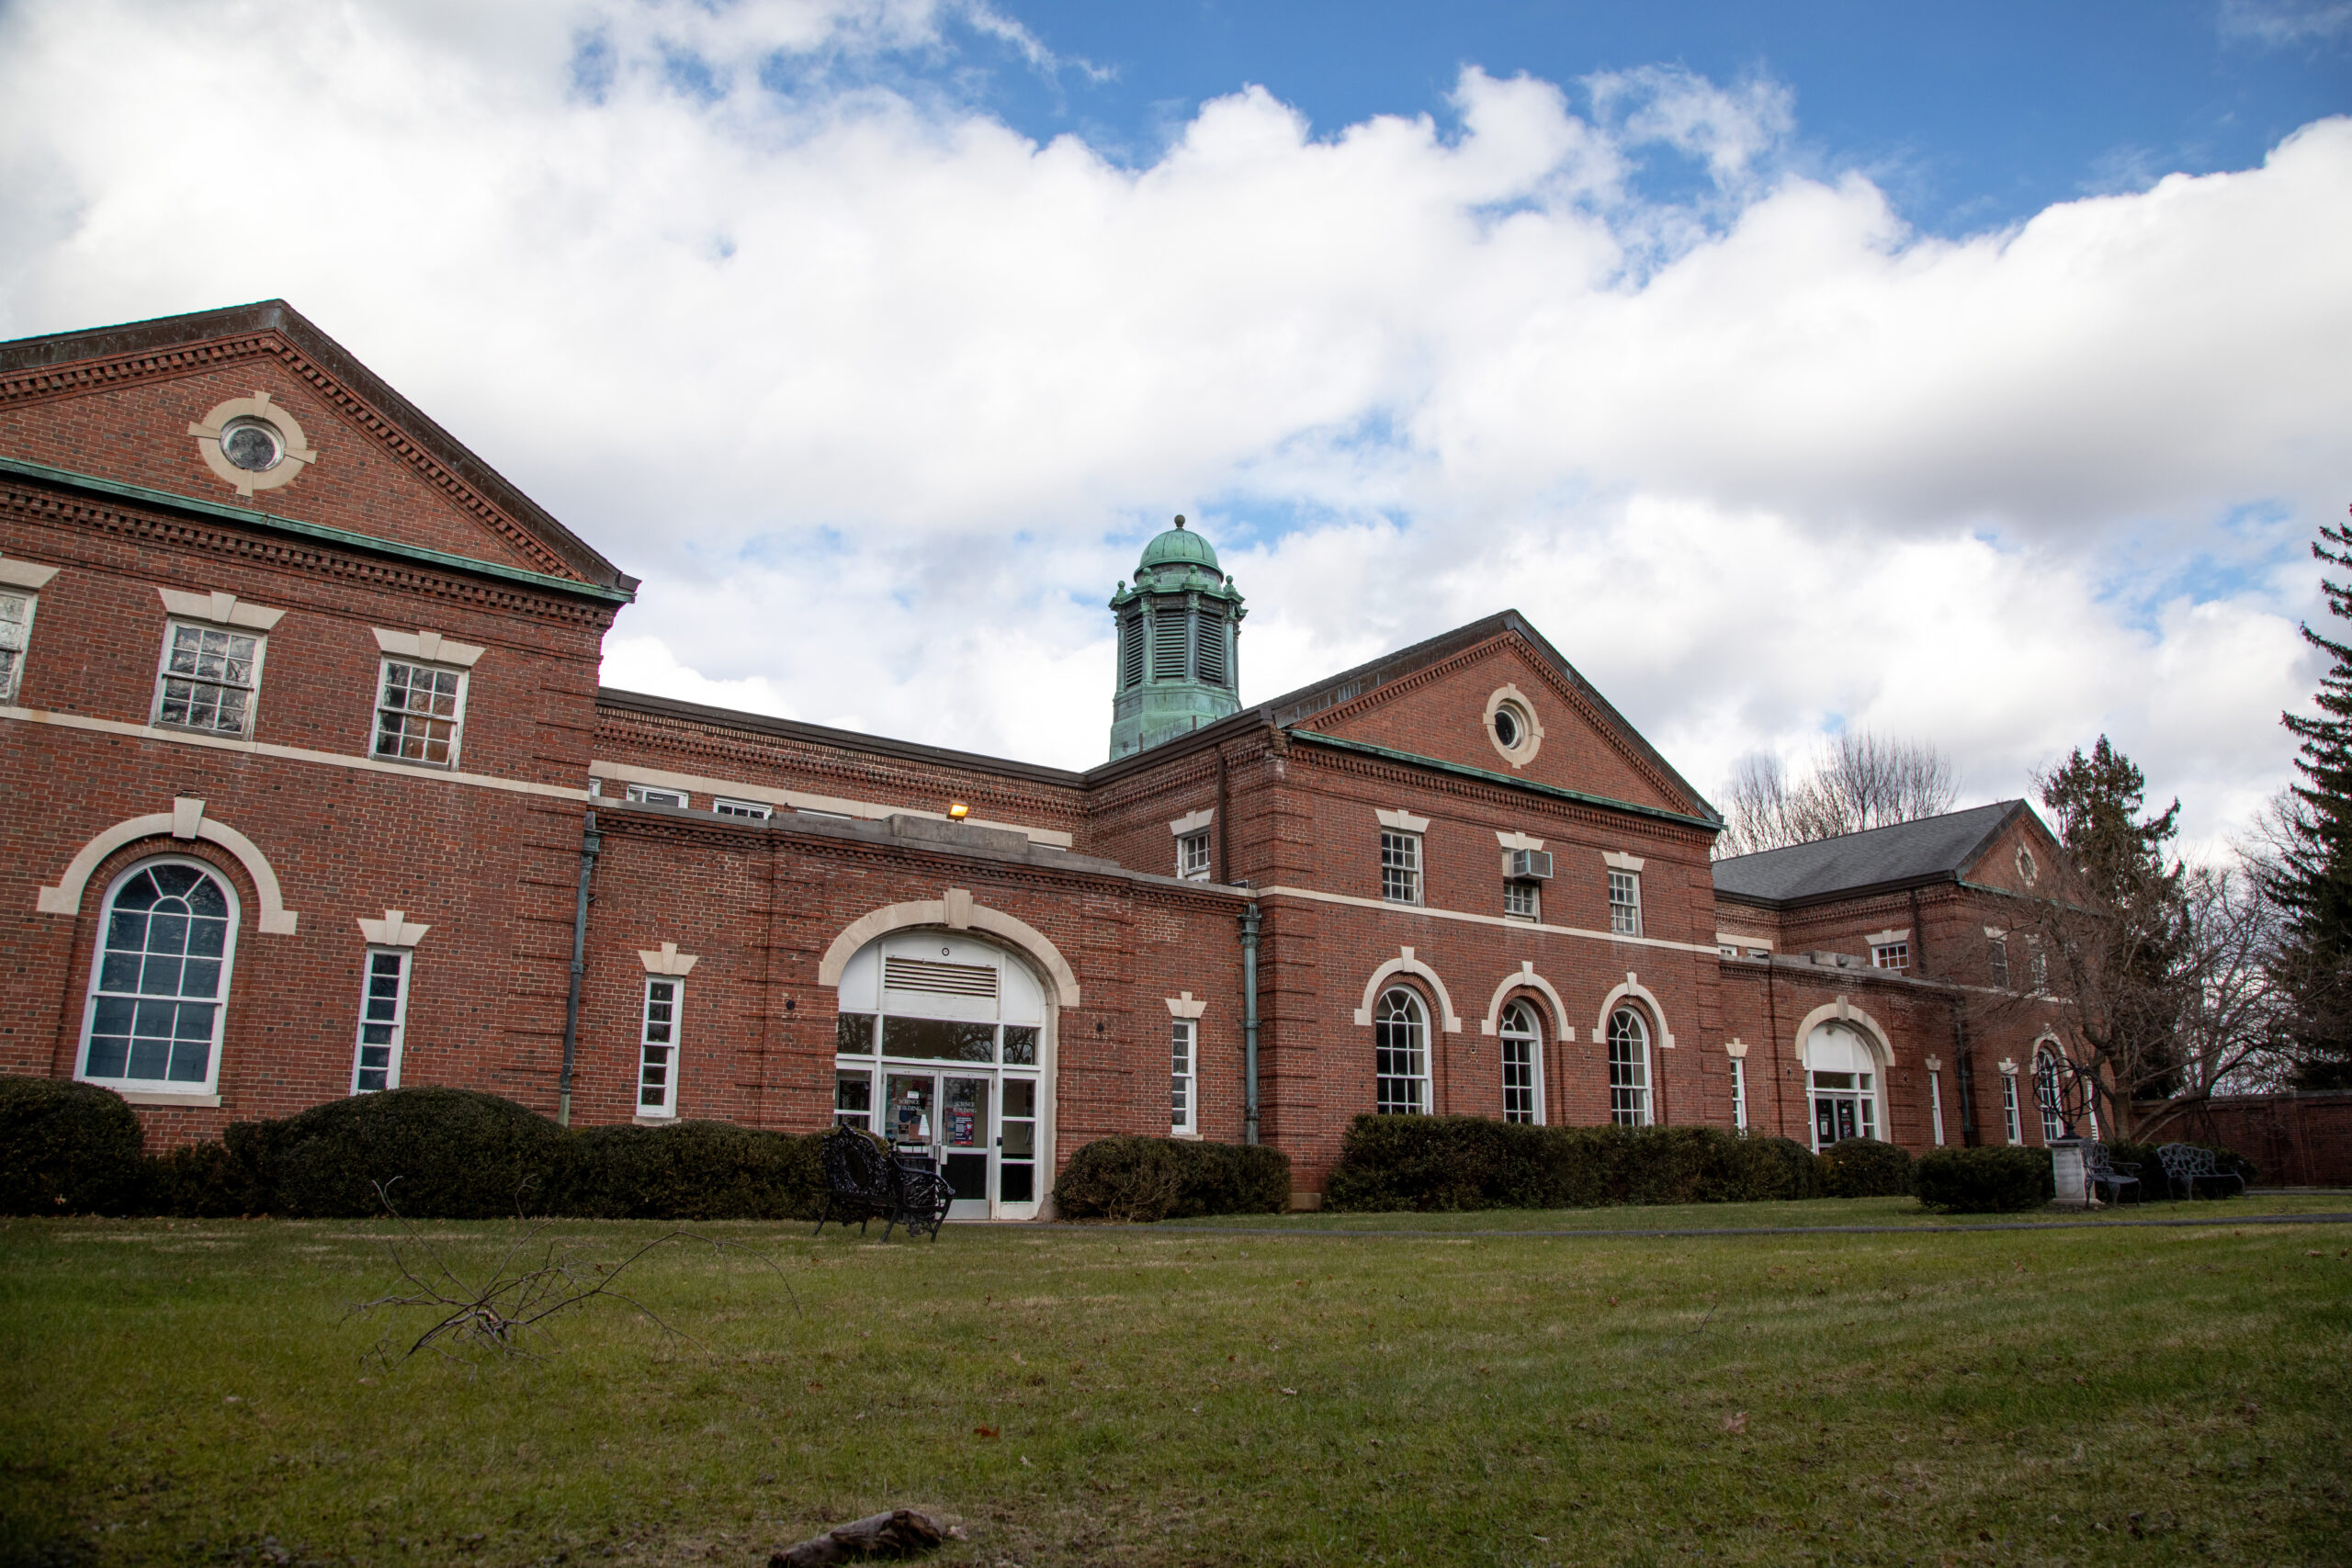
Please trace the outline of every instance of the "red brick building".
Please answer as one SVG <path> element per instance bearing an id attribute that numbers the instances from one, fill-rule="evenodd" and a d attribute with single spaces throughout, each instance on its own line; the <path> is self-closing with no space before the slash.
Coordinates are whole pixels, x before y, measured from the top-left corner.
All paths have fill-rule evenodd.
<path id="1" fill-rule="evenodd" d="M 1810 1140 L 2042 1142 L 2030 1033 L 1971 1039 L 1972 998 L 2029 987 L 2001 915 L 2054 849 L 2019 802 L 1713 865 L 1716 812 L 1531 625 L 1508 611 L 1265 704 L 1238 702 L 1241 596 L 1204 540 L 1180 526 L 1154 541 L 1117 597 L 1114 761 L 1074 773 L 596 687 L 602 637 L 637 585 L 280 301 L 0 346 L 0 1071 L 82 1077 L 122 1091 L 163 1144 L 401 1082 L 476 1086 L 583 1122 L 702 1116 L 793 1130 L 858 1118 L 936 1146 L 970 1216 L 1033 1214 L 1071 1150 L 1113 1131 L 1267 1140 L 1294 1155 L 1302 1192 L 1318 1190 L 1349 1119 L 1368 1110 L 1745 1127 Z"/>

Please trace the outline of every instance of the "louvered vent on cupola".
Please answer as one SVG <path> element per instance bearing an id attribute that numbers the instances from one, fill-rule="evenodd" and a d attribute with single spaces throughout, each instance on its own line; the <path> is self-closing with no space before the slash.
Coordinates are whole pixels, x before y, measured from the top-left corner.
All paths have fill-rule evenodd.
<path id="1" fill-rule="evenodd" d="M 1199 627 L 1198 678 L 1204 682 L 1221 686 L 1227 683 L 1225 651 L 1225 627 L 1221 623 L 1204 618 Z"/>
<path id="2" fill-rule="evenodd" d="M 1154 680 L 1180 680 L 1185 678 L 1189 617 L 1182 612 L 1170 612 L 1155 618 L 1152 626 L 1152 660 Z"/>
<path id="3" fill-rule="evenodd" d="M 887 956 L 884 963 L 884 983 L 886 989 L 993 998 L 999 995 L 999 972 L 994 966 L 968 964 Z"/>

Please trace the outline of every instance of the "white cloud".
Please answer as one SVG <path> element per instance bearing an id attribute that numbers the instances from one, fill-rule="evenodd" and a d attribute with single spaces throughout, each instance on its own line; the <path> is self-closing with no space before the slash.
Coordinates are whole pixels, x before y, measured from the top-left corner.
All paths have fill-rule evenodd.
<path id="1" fill-rule="evenodd" d="M 648 585 L 612 644 L 607 677 L 690 696 L 1078 766 L 1100 758 L 1108 721 L 1107 591 L 1169 512 L 1193 513 L 1250 597 L 1244 688 L 1257 696 L 1516 603 L 1704 788 L 1749 749 L 1800 752 L 1825 725 L 1858 722 L 1942 740 L 1985 797 L 2104 728 L 2188 801 L 2191 833 L 2214 835 L 2281 779 L 2290 750 L 2274 716 L 2312 677 L 2290 623 L 2314 608 L 2311 573 L 2282 557 L 2341 503 L 2352 459 L 2351 121 L 2307 126 L 2261 166 L 2052 207 L 2019 227 L 1955 242 L 1915 236 L 1866 177 L 1792 173 L 1791 95 L 1767 79 L 1724 86 L 1663 67 L 1589 78 L 1589 117 L 1556 85 L 1464 72 L 1448 121 L 1385 117 L 1323 132 L 1254 86 L 1201 106 L 1158 158 L 1130 170 L 1072 137 L 1038 146 L 956 98 L 959 38 L 989 39 L 1024 71 L 1083 70 L 987 6 L 912 0 L 794 4 L 209 5 L 53 0 L 0 10 L 0 329 L 29 333 L 283 294 Z M 1694 195 L 1668 203 L 1634 195 L 1636 165 L 1687 159 Z"/>

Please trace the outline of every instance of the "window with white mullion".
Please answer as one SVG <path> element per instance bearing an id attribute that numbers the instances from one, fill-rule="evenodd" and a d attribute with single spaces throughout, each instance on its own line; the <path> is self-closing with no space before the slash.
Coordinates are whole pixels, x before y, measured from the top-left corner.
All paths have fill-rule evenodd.
<path id="1" fill-rule="evenodd" d="M 1375 1010 L 1375 1111 L 1382 1114 L 1419 1114 L 1430 1109 L 1426 1011 L 1413 991 L 1398 986 L 1382 994 Z"/>
<path id="2" fill-rule="evenodd" d="M 1730 1058 L 1735 1128 L 1743 1133 L 1748 1130 L 1747 1100 L 1744 1057 L 1735 1056 Z"/>
<path id="3" fill-rule="evenodd" d="M 1504 1121 L 1532 1123 L 1540 1121 L 1539 1065 L 1542 1046 L 1540 1030 L 1532 1010 L 1526 1002 L 1513 1002 L 1503 1010 L 1498 1029 L 1502 1078 Z"/>
<path id="4" fill-rule="evenodd" d="M 352 1089 L 354 1094 L 398 1089 L 405 1031 L 405 1012 L 413 953 L 407 949 L 370 948 L 367 954 Z"/>
<path id="5" fill-rule="evenodd" d="M 216 734 L 248 735 L 251 730 L 264 646 L 263 638 L 225 628 L 170 621 L 160 665 L 153 723 Z"/>
<path id="6" fill-rule="evenodd" d="M 1382 897 L 1389 902 L 1419 903 L 1421 896 L 1421 838 L 1419 834 L 1398 831 L 1383 831 L 1380 841 Z"/>
<path id="7" fill-rule="evenodd" d="M 28 644 L 36 601 L 31 593 L 0 592 L 0 704 L 13 705 L 16 701 Z"/>
<path id="8" fill-rule="evenodd" d="M 1630 1008 L 1621 1008 L 1611 1014 L 1608 1027 L 1609 1067 L 1612 1122 L 1619 1125 L 1642 1126 L 1650 1124 L 1648 1030 L 1641 1014 Z"/>
<path id="9" fill-rule="evenodd" d="M 1178 853 L 1178 876 L 1187 880 L 1208 880 L 1211 871 L 1210 836 L 1206 829 L 1181 836 L 1177 840 Z"/>
<path id="10" fill-rule="evenodd" d="M 2002 1074 L 2003 1108 L 2007 1142 L 2012 1145 L 2023 1144 L 2015 1074 L 2010 1072 Z"/>
<path id="11" fill-rule="evenodd" d="M 389 658 L 382 662 L 376 709 L 376 731 L 371 751 L 378 757 L 436 766 L 453 766 L 458 756 L 467 678 L 466 671 Z"/>
<path id="12" fill-rule="evenodd" d="M 177 857 L 144 863 L 123 874 L 107 892 L 86 1002 L 80 1077 L 120 1089 L 199 1094 L 211 1092 L 215 1083 L 233 957 L 239 906 L 225 882 L 205 863 Z"/>
<path id="13" fill-rule="evenodd" d="M 1609 894 L 1611 933 L 1616 935 L 1637 936 L 1641 935 L 1641 908 L 1639 874 L 1631 871 L 1611 870 L 1609 874 Z"/>
<path id="14" fill-rule="evenodd" d="M 1171 1022 L 1171 1132 L 1187 1134 L 1197 1132 L 1196 1077 L 1197 1073 L 1197 1021 L 1178 1018 Z"/>
<path id="15" fill-rule="evenodd" d="M 671 1117 L 676 1114 L 678 1032 L 683 998 L 683 981 L 674 977 L 652 976 L 647 979 L 643 1008 L 636 1112 L 640 1116 Z"/>

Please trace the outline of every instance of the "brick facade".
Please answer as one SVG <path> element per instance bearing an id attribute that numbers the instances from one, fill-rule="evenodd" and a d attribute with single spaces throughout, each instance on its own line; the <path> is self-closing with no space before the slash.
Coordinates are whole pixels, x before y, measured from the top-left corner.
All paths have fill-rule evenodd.
<path id="1" fill-rule="evenodd" d="M 684 964 L 674 1112 L 792 1130 L 824 1126 L 835 1103 L 836 976 L 857 931 L 938 931 L 984 939 L 1014 953 L 1051 998 L 1041 1075 L 1051 1161 L 1109 1132 L 1167 1133 L 1171 1010 L 1197 1011 L 1200 1135 L 1244 1136 L 1242 914 L 1260 914 L 1261 1136 L 1292 1154 L 1302 1191 L 1319 1190 L 1349 1120 L 1374 1104 L 1374 1029 L 1365 1013 L 1392 985 L 1416 994 L 1427 1018 L 1430 1110 L 1502 1114 L 1498 1010 L 1522 999 L 1541 1017 L 1540 1115 L 1573 1124 L 1610 1119 L 1609 1014 L 1630 1006 L 1647 1028 L 1649 1116 L 1667 1124 L 1733 1125 L 1732 1044 L 1743 1045 L 1752 1128 L 1806 1139 L 1805 1021 L 1833 1018 L 1870 1032 L 1883 1060 L 1883 1134 L 1917 1150 L 1933 1143 L 1932 1058 L 1949 1143 L 2005 1137 L 1998 1061 L 2031 1062 L 2032 1018 L 1984 1008 L 1985 927 L 2001 924 L 2002 864 L 2039 825 L 2017 822 L 1962 877 L 1801 905 L 1719 898 L 1710 863 L 1713 809 L 1517 615 L 1503 615 L 1081 774 L 596 688 L 602 637 L 635 586 L 289 310 L 276 304 L 0 347 L 0 585 L 40 582 L 20 688 L 0 715 L 0 1071 L 71 1076 L 82 1069 L 93 969 L 113 879 L 161 855 L 201 861 L 232 891 L 241 915 L 211 1092 L 163 1083 L 131 1095 L 158 1144 L 350 1093 L 369 923 L 400 910 L 415 937 L 399 1080 L 469 1085 L 556 1111 L 583 843 L 598 835 L 574 1044 L 573 1121 L 609 1123 L 636 1115 L 648 963 Z M 273 611 L 250 732 L 203 736 L 153 723 L 168 590 Z M 472 644 L 460 759 L 447 770 L 370 756 L 383 632 Z M 222 400 L 261 391 L 295 414 L 320 460 L 292 483 L 243 499 L 202 461 L 187 428 Z M 1554 856 L 1536 919 L 1505 918 L 1504 839 Z M 1419 899 L 1383 898 L 1382 818 L 1421 825 Z M 1542 730 L 1535 755 L 1514 761 L 1487 739 L 1488 699 L 1508 686 Z M 1180 881 L 1170 823 L 1205 812 L 1214 881 Z M 1611 929 L 1611 867 L 1637 868 L 1641 931 Z M 1911 967 L 1871 969 L 1867 936 L 1908 930 Z M 684 807 L 629 798 L 632 786 L 683 793 Z M 2024 1140 L 2041 1136 L 2021 1082 Z M 718 815 L 722 797 L 770 816 Z"/>

